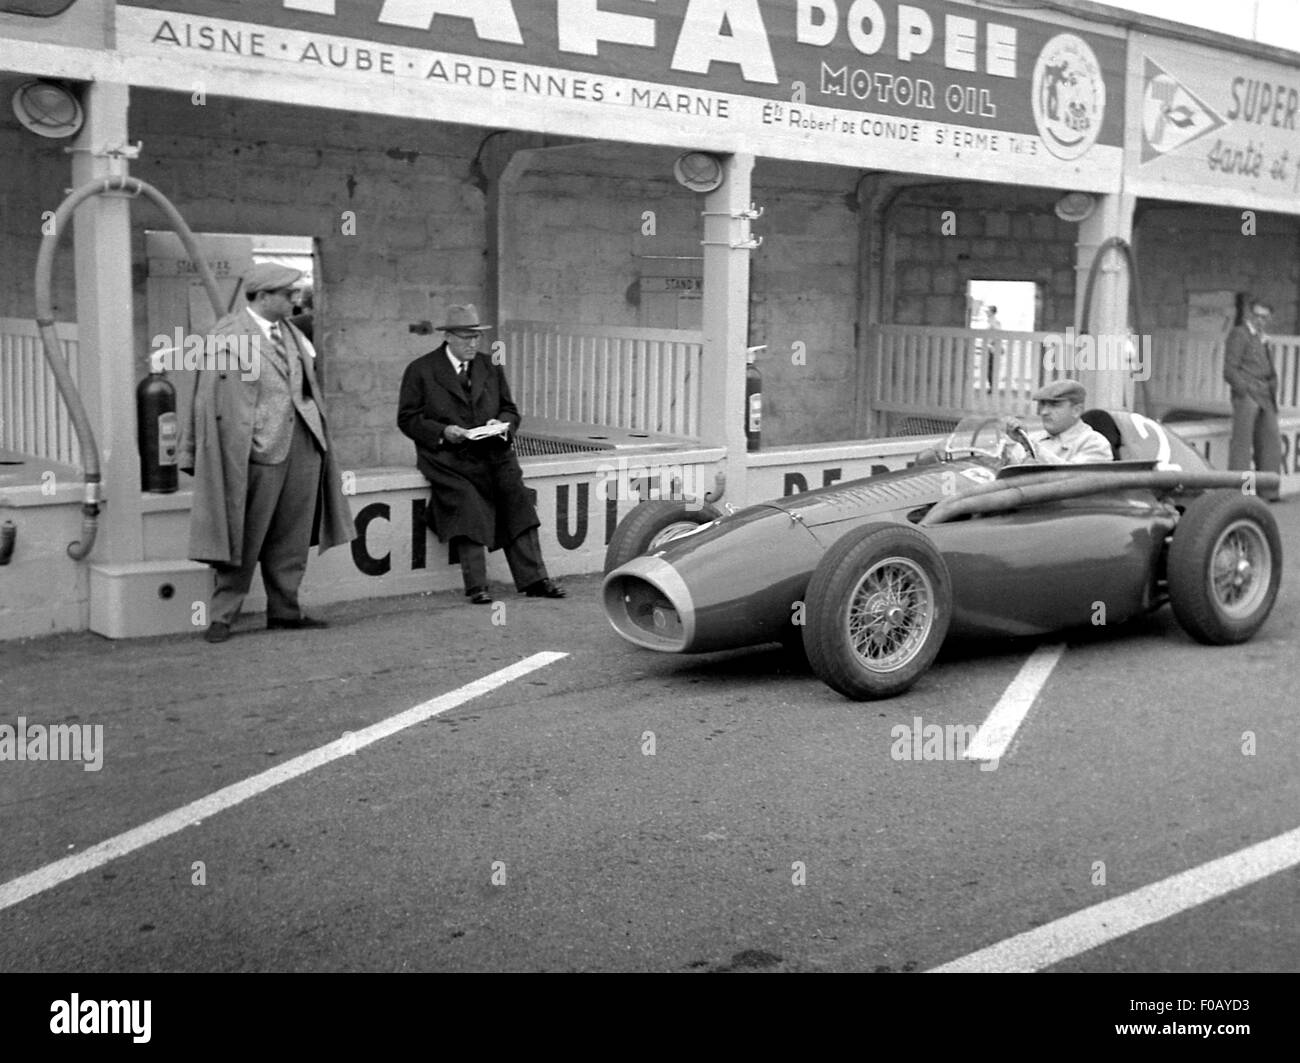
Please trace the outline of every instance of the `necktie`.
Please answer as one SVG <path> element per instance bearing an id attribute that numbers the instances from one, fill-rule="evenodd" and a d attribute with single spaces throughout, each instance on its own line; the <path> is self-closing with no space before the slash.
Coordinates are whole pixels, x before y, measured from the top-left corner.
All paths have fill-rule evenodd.
<path id="1" fill-rule="evenodd" d="M 272 322 L 270 329 L 270 334 L 273 350 L 278 359 L 279 367 L 288 376 L 290 369 L 290 365 L 286 347 L 278 322 Z"/>
<path id="2" fill-rule="evenodd" d="M 459 368 L 459 378 L 463 389 L 468 396 L 470 394 L 471 388 L 469 373 L 469 363 L 466 361 L 461 361 Z"/>

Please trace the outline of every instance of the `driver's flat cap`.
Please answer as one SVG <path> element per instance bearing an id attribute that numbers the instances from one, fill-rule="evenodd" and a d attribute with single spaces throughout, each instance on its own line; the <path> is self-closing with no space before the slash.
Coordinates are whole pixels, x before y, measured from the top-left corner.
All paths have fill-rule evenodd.
<path id="1" fill-rule="evenodd" d="M 1064 400 L 1071 403 L 1086 404 L 1086 390 L 1082 384 L 1072 379 L 1060 379 L 1046 385 L 1034 393 L 1032 397 L 1033 401 L 1059 401 Z"/>

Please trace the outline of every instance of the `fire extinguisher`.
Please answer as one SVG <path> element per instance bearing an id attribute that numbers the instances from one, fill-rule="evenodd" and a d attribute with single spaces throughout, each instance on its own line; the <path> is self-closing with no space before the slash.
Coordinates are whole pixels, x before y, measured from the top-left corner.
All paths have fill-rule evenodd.
<path id="1" fill-rule="evenodd" d="M 762 391 L 762 380 L 761 373 L 756 364 L 756 356 L 759 351 L 766 349 L 766 344 L 747 348 L 746 385 L 745 432 L 747 440 L 747 450 L 751 452 L 759 451 L 761 443 Z"/>
<path id="2" fill-rule="evenodd" d="M 166 376 L 161 357 L 166 352 L 157 352 L 152 361 L 150 374 L 137 385 L 137 434 L 141 465 L 142 490 L 154 493 L 171 493 L 178 489 L 178 464 L 179 424 L 176 412 L 176 390 Z"/>

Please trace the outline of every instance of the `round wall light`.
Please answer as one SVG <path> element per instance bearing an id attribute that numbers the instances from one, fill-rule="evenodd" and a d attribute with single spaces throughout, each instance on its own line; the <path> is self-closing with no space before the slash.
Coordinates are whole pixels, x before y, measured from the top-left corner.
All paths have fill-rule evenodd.
<path id="1" fill-rule="evenodd" d="M 1096 200 L 1091 194 L 1075 191 L 1066 194 L 1059 199 L 1055 205 L 1054 211 L 1058 218 L 1064 221 L 1077 223 L 1089 218 L 1096 208 Z"/>
<path id="2" fill-rule="evenodd" d="M 12 109 L 17 119 L 25 128 L 46 138 L 59 139 L 74 136 L 84 124 L 84 111 L 76 95 L 64 85 L 44 80 L 31 80 L 19 85 L 12 97 Z"/>
<path id="3" fill-rule="evenodd" d="M 717 156 L 703 152 L 686 152 L 679 156 L 674 163 L 673 171 L 676 179 L 680 184 L 694 192 L 711 192 L 720 187 L 724 178 L 724 171 L 722 162 Z"/>

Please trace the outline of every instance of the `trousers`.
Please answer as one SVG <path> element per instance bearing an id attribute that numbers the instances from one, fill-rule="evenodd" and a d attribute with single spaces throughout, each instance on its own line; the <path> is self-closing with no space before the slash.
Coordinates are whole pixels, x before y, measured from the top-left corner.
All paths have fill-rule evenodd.
<path id="1" fill-rule="evenodd" d="M 534 583 L 547 578 L 547 571 L 542 557 L 537 528 L 533 527 L 519 534 L 503 548 L 517 590 L 522 590 Z M 468 596 L 481 588 L 487 589 L 486 549 L 483 545 L 465 537 L 455 537 L 451 540 L 459 556 L 465 591 Z"/>
<path id="2" fill-rule="evenodd" d="M 1229 470 L 1248 470 L 1253 469 L 1263 472 L 1279 472 L 1281 465 L 1281 442 L 1277 411 L 1271 406 L 1262 404 L 1251 396 L 1235 391 L 1232 396 L 1233 425 L 1229 451 Z"/>
<path id="3" fill-rule="evenodd" d="M 239 614 L 259 561 L 267 597 L 267 619 L 287 620 L 300 618 L 298 592 L 306 567 L 321 473 L 322 455 L 302 419 L 295 411 L 293 435 L 287 460 L 271 465 L 249 463 L 241 565 L 216 565 L 216 580 L 209 620 L 231 624 Z"/>

